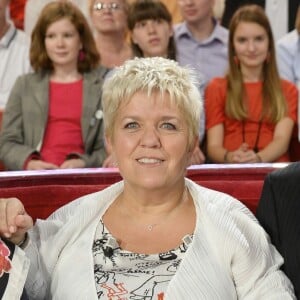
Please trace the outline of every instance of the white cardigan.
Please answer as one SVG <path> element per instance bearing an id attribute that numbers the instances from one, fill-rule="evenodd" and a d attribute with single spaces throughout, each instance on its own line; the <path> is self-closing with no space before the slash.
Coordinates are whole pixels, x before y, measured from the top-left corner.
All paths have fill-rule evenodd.
<path id="1" fill-rule="evenodd" d="M 283 262 L 281 257 L 275 249 L 269 242 L 266 234 L 249 210 L 237 200 L 228 195 L 202 187 L 186 179 L 186 184 L 194 200 L 197 218 L 193 241 L 189 247 L 182 261 L 178 270 L 170 282 L 165 296 L 165 300 L 196 300 L 267 299 L 296 299 L 290 282 L 287 277 L 278 269 Z M 25 251 L 31 261 L 31 266 L 26 286 L 30 299 L 60 299 L 69 300 L 80 299 L 97 300 L 95 284 L 92 248 L 96 228 L 101 217 L 109 206 L 123 189 L 123 182 L 119 182 L 104 190 L 80 198 L 61 208 L 45 221 L 39 219 L 30 233 L 30 241 Z"/>

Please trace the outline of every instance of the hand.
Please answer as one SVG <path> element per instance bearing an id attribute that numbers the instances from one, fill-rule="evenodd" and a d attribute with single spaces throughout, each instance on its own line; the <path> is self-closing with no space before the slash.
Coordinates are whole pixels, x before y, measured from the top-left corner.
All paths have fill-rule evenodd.
<path id="1" fill-rule="evenodd" d="M 201 164 L 205 162 L 205 157 L 203 153 L 200 148 L 201 147 L 196 147 L 193 152 L 192 156 L 191 156 L 189 164 L 192 165 L 196 165 Z"/>
<path id="2" fill-rule="evenodd" d="M 27 214 L 24 207 L 22 203 L 19 199 L 15 198 L 0 198 L 0 236 L 6 238 L 15 244 L 18 244 L 25 239 L 25 234 L 33 225 L 33 221 L 31 217 Z"/>
<path id="3" fill-rule="evenodd" d="M 86 165 L 85 161 L 83 159 L 79 158 L 73 158 L 75 159 L 71 158 L 73 159 L 69 159 L 65 161 L 61 164 L 60 169 L 64 169 L 77 168 L 84 168 Z"/>
<path id="4" fill-rule="evenodd" d="M 58 167 L 57 165 L 40 160 L 30 160 L 27 164 L 26 170 L 42 170 L 53 169 L 57 169 Z"/>
<path id="5" fill-rule="evenodd" d="M 251 149 L 250 150 L 248 144 L 244 143 L 237 149 L 238 150 L 233 151 L 228 154 L 228 161 L 234 163 L 254 163 L 258 162 L 258 158 L 256 153 Z"/>
<path id="6" fill-rule="evenodd" d="M 258 162 L 258 158 L 256 153 L 252 150 L 247 150 L 249 151 L 241 152 L 233 152 L 231 159 L 233 163 L 256 163 Z"/>

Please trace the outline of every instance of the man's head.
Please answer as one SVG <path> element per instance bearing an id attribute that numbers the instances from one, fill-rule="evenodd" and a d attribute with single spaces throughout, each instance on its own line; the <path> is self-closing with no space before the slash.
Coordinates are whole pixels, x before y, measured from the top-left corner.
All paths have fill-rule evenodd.
<path id="1" fill-rule="evenodd" d="M 191 23 L 197 23 L 201 22 L 202 23 L 209 19 L 213 16 L 213 9 L 215 2 L 215 0 L 177 0 L 183 18 L 186 22 Z"/>

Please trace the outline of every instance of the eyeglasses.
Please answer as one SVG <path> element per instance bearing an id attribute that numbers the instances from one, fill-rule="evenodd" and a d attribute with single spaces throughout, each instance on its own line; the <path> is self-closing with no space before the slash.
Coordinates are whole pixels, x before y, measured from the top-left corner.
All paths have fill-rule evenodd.
<path id="1" fill-rule="evenodd" d="M 99 2 L 95 4 L 94 3 L 93 9 L 97 11 L 100 11 L 106 8 L 112 11 L 116 11 L 120 9 L 121 9 L 121 5 L 117 3 L 114 2 L 110 3 L 103 3 Z"/>

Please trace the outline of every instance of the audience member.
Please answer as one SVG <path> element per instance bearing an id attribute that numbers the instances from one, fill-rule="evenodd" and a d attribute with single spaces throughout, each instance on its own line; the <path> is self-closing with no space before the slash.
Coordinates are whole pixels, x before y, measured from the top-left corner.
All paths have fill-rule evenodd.
<path id="1" fill-rule="evenodd" d="M 286 0 L 282 1 L 276 0 L 225 0 L 225 8 L 222 20 L 222 26 L 228 27 L 233 14 L 240 7 L 246 4 L 255 4 L 259 5 L 264 8 L 269 19 L 273 33 L 274 39 L 277 40 L 293 29 L 296 16 L 296 13 L 299 2 L 299 0 Z"/>
<path id="2" fill-rule="evenodd" d="M 53 1 L 70 1 L 78 6 L 81 10 L 87 19 L 89 18 L 87 3 L 87 0 L 27 0 L 25 5 L 24 22 L 24 27 L 25 33 L 29 36 L 30 36 L 36 24 L 36 23 L 41 11 L 45 5 Z"/>
<path id="3" fill-rule="evenodd" d="M 173 34 L 172 16 L 164 4 L 158 0 L 135 0 L 130 6 L 128 17 L 128 27 L 130 31 L 131 45 L 135 57 L 150 57 L 159 56 L 171 59 L 176 60 L 176 49 Z"/>
<path id="4" fill-rule="evenodd" d="M 294 29 L 283 37 L 277 42 L 277 59 L 279 70 L 280 75 L 284 78 L 291 81 L 300 87 L 300 4 L 298 8 L 296 20 Z"/>
<path id="5" fill-rule="evenodd" d="M 177 58 L 180 64 L 190 66 L 196 69 L 199 74 L 204 77 L 205 85 L 214 77 L 224 75 L 228 66 L 227 50 L 228 38 L 228 30 L 219 25 L 219 23 L 213 17 L 213 12 L 214 0 L 177 0 L 184 20 L 185 22 L 175 25 L 175 38 L 177 50 Z"/>
<path id="6" fill-rule="evenodd" d="M 0 158 L 9 170 L 96 167 L 100 167 L 105 155 L 102 131 L 101 91 L 104 74 L 107 70 L 99 67 L 99 55 L 91 32 L 87 22 L 81 11 L 70 2 L 53 1 L 44 7 L 32 34 L 30 57 L 34 73 L 24 75 L 18 78 L 12 90 L 4 113 L 2 130 L 0 140 Z"/>
<path id="7" fill-rule="evenodd" d="M 98 51 L 101 57 L 101 64 L 106 67 L 111 68 L 122 65 L 126 60 L 132 58 L 132 52 L 127 39 L 127 25 L 128 5 L 127 0 L 114 0 L 114 2 L 110 2 L 109 0 L 89 0 L 89 10 L 95 34 L 95 39 Z"/>
<path id="8" fill-rule="evenodd" d="M 16 244 L 23 243 L 26 254 L 30 259 L 30 268 L 26 283 L 26 290 L 29 296 L 38 299 L 110 299 L 121 295 L 125 299 L 199 299 L 199 295 L 204 299 L 295 299 L 290 281 L 279 268 L 283 262 L 282 258 L 270 242 L 265 232 L 249 210 L 233 197 L 203 187 L 185 178 L 187 164 L 194 148 L 198 143 L 198 127 L 201 108 L 199 91 L 189 70 L 179 66 L 175 61 L 160 57 L 129 60 L 122 66 L 103 84 L 103 112 L 106 136 L 124 180 L 101 191 L 85 196 L 59 209 L 46 220 L 38 220 L 34 225 L 31 217 L 27 214 L 23 205 L 17 198 L 1 199 L 0 212 L 0 234 Z"/>
<path id="9" fill-rule="evenodd" d="M 237 10 L 230 23 L 229 36 L 229 71 L 226 77 L 214 79 L 208 86 L 206 92 L 207 147 L 208 155 L 212 161 L 222 163 L 285 162 L 289 161 L 288 149 L 293 127 L 296 120 L 297 102 L 298 93 L 296 86 L 288 81 L 281 80 L 277 70 L 273 36 L 268 19 L 261 7 L 256 5 L 244 6 Z"/>
<path id="10" fill-rule="evenodd" d="M 135 56 L 140 57 L 150 57 L 159 56 L 171 59 L 176 60 L 176 49 L 173 34 L 172 16 L 166 7 L 162 2 L 155 0 L 137 0 L 131 4 L 128 19 L 128 26 L 131 33 L 131 45 Z M 195 151 L 190 164 L 200 164 L 204 162 L 205 157 L 199 147 L 195 149 Z M 205 131 L 205 116 L 203 112 L 200 119 L 200 144 L 203 140 Z M 202 101 L 201 97 L 198 101 Z"/>
<path id="11" fill-rule="evenodd" d="M 300 296 L 300 242 L 299 238 L 300 226 L 299 218 L 300 206 L 299 196 L 300 192 L 300 187 L 299 183 L 300 177 L 300 163 L 296 162 L 282 169 L 271 173 L 266 177 L 260 201 L 257 210 L 257 218 L 270 236 L 272 242 L 284 258 L 284 262 L 282 269 L 293 283 L 297 300 Z"/>
<path id="12" fill-rule="evenodd" d="M 280 75 L 284 78 L 291 81 L 298 87 L 298 91 L 300 91 L 300 5 L 299 3 L 295 25 L 295 29 L 281 38 L 277 44 L 277 61 Z M 291 156 L 295 156 L 294 159 L 299 160 L 299 153 L 300 129 L 300 109 L 298 108 L 298 123 L 295 127 L 293 132 L 292 139 L 290 146 L 290 150 Z M 298 99 L 298 106 L 299 108 L 300 102 Z"/>
<path id="13" fill-rule="evenodd" d="M 5 300 L 27 300 L 28 298 L 24 289 L 26 279 L 29 269 L 30 260 L 26 256 L 22 249 L 11 242 L 5 239 L 0 239 L 0 299 Z"/>
<path id="14" fill-rule="evenodd" d="M 26 37 L 24 33 L 16 28 L 14 24 L 8 18 L 8 12 L 9 0 L 0 0 L 0 110 L 4 110 L 10 92 L 15 81 L 18 76 L 25 73 L 30 72 L 29 49 L 29 41 Z"/>

